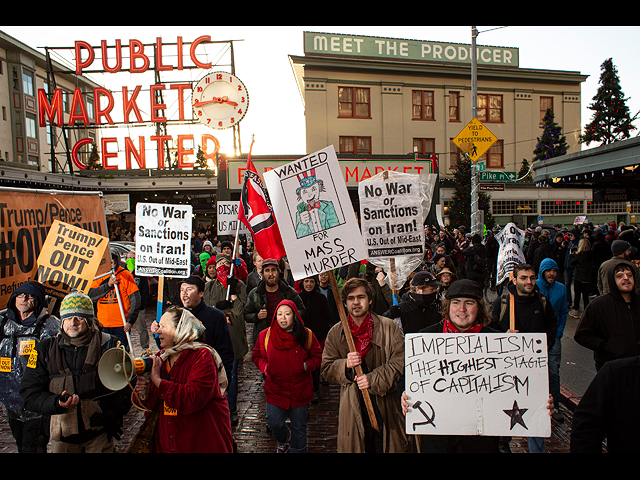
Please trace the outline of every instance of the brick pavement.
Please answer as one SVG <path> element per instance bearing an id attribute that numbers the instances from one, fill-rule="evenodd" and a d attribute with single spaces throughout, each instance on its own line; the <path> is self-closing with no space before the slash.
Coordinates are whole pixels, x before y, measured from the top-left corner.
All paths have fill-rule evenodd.
<path id="1" fill-rule="evenodd" d="M 239 387 L 238 402 L 239 424 L 232 430 L 238 453 L 274 453 L 277 448 L 273 436 L 267 431 L 265 417 L 265 400 L 261 375 L 251 361 L 250 351 L 239 365 Z M 335 453 L 337 446 L 337 423 L 339 399 L 339 387 L 334 385 L 321 385 L 321 398 L 320 404 L 310 405 L 308 432 L 308 453 Z M 563 390 L 563 397 L 570 399 L 560 407 L 566 419 L 561 423 L 552 420 L 552 437 L 546 439 L 546 450 L 551 453 L 569 453 L 569 440 L 573 406 L 579 399 L 572 398 L 571 392 Z M 133 407 L 125 418 L 124 434 L 116 446 L 117 451 L 123 452 L 144 421 L 143 413 Z M 5 412 L 0 412 L 0 453 L 16 453 L 17 449 L 6 420 Z M 513 437 L 511 447 L 513 453 L 524 453 L 528 452 L 526 438 Z M 131 335 L 135 353 L 141 353 L 138 334 L 134 329 Z M 146 319 L 148 326 L 155 317 L 155 308 L 148 307 Z M 248 330 L 249 342 L 252 343 L 252 329 L 249 325 Z M 158 351 L 152 338 L 151 347 L 153 351 Z"/>

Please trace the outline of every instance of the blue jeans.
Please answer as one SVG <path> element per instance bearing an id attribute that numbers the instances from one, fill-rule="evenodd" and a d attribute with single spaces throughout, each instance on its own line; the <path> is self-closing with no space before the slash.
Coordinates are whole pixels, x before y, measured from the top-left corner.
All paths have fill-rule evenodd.
<path id="1" fill-rule="evenodd" d="M 555 408 L 559 405 L 560 397 L 560 372 L 559 374 L 561 359 L 561 338 L 556 337 L 554 345 L 548 352 L 549 366 L 549 385 Z"/>
<path id="2" fill-rule="evenodd" d="M 227 392 L 227 398 L 230 412 L 236 411 L 237 405 L 238 383 L 238 369 L 239 359 L 235 359 L 233 363 L 232 370 L 232 377 L 229 381 Z"/>
<path id="3" fill-rule="evenodd" d="M 307 433 L 308 411 L 308 405 L 295 408 L 285 409 L 266 403 L 266 420 L 279 445 L 290 443 L 290 453 L 306 453 L 307 449 Z M 290 420 L 290 430 L 285 422 L 288 417 Z"/>

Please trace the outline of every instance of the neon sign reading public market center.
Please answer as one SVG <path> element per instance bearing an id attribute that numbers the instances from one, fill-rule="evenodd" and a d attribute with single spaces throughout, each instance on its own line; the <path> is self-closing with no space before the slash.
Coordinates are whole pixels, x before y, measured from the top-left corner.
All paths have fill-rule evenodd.
<path id="1" fill-rule="evenodd" d="M 93 66 L 98 50 L 102 59 L 102 69 L 96 70 L 92 69 L 91 73 L 117 73 L 125 70 L 131 73 L 144 73 L 150 69 L 152 59 L 144 51 L 145 44 L 132 38 L 124 48 L 129 48 L 129 65 L 123 69 L 122 41 L 117 39 L 114 46 L 108 46 L 106 40 L 101 40 L 101 47 L 94 47 L 84 41 L 75 41 L 75 74 L 80 75 Z M 116 125 L 111 116 L 116 106 L 112 92 L 104 87 L 96 87 L 93 91 L 95 106 L 95 124 L 90 123 L 87 107 L 80 88 L 74 89 L 67 126 L 73 126 L 79 121 L 87 127 L 98 127 L 102 125 Z M 190 43 L 186 54 L 182 37 L 177 37 L 177 43 L 170 46 L 172 50 L 171 57 L 177 59 L 177 65 L 163 64 L 163 47 L 169 48 L 169 44 L 163 44 L 161 36 L 157 38 L 155 43 L 154 66 L 155 71 L 185 70 L 185 58 L 189 58 L 195 67 L 207 70 L 211 68 L 212 62 L 201 62 L 197 57 L 198 45 L 211 41 L 211 36 L 200 36 Z M 166 122 L 167 118 L 158 112 L 167 108 L 166 103 L 157 103 L 156 92 L 168 89 L 176 92 L 179 109 L 178 114 L 180 123 L 185 121 L 184 102 L 185 90 L 193 89 L 191 83 L 172 83 L 168 85 L 157 83 L 149 87 L 150 117 L 147 121 L 154 123 Z M 64 126 L 62 89 L 56 87 L 50 102 L 44 89 L 38 89 L 39 123 L 41 127 L 45 127 L 45 114 L 52 126 Z M 138 84 L 131 93 L 126 86 L 122 87 L 122 111 L 125 125 L 145 122 L 138 107 L 139 97 L 142 87 Z M 138 137 L 137 147 L 131 137 L 125 137 L 126 168 L 131 170 L 132 156 L 141 169 L 146 169 L 145 137 Z M 193 163 L 185 163 L 184 156 L 194 154 L 193 149 L 184 148 L 185 141 L 193 141 L 193 135 L 177 135 L 177 168 L 192 167 Z M 219 141 L 212 135 L 203 133 L 201 144 L 206 159 L 214 158 L 219 148 Z M 119 154 L 108 152 L 108 144 L 117 142 L 117 138 L 101 137 L 102 165 L 107 169 L 118 169 L 116 165 L 109 165 L 108 161 Z M 157 164 L 160 169 L 165 167 L 164 142 L 172 139 L 171 135 L 155 135 L 148 138 L 157 144 Z M 72 160 L 79 169 L 86 169 L 85 165 L 77 159 L 78 150 L 84 145 L 93 143 L 92 138 L 81 138 L 72 148 Z M 110 66 L 107 51 L 112 48 L 116 49 L 115 64 Z M 214 142 L 214 151 L 207 153 L 206 148 L 209 141 Z M 101 97 L 108 99 L 105 109 L 101 108 Z"/>

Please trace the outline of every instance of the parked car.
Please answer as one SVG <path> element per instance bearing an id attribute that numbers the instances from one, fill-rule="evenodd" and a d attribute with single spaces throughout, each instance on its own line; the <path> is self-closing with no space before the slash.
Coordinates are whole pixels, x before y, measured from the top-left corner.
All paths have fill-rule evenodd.
<path id="1" fill-rule="evenodd" d="M 117 252 L 120 256 L 121 261 L 122 265 L 126 268 L 126 257 L 129 252 L 135 252 L 135 242 L 119 241 L 110 241 L 110 246 L 111 250 Z M 149 290 L 149 300 L 157 297 L 158 285 L 158 276 L 148 276 Z"/>

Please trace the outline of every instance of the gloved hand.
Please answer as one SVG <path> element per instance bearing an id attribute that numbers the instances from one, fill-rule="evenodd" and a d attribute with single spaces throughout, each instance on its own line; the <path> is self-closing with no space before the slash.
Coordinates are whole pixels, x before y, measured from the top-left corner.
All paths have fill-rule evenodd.
<path id="1" fill-rule="evenodd" d="M 237 283 L 237 279 L 234 277 L 228 277 L 227 282 L 228 287 L 229 285 L 229 295 L 236 295 Z"/>
<path id="2" fill-rule="evenodd" d="M 102 426 L 106 431 L 108 440 L 111 441 L 112 438 L 120 439 L 123 433 L 121 422 L 117 415 L 114 412 L 108 411 L 101 413 L 96 413 L 90 417 L 90 426 L 95 427 Z"/>
<path id="3" fill-rule="evenodd" d="M 390 318 L 397 318 L 401 316 L 401 311 L 399 306 L 398 305 L 394 305 L 389 308 L 389 312 Z"/>
<path id="4" fill-rule="evenodd" d="M 215 305 L 215 308 L 222 310 L 229 309 L 233 307 L 233 302 L 229 301 L 231 300 L 222 300 L 218 301 Z"/>

